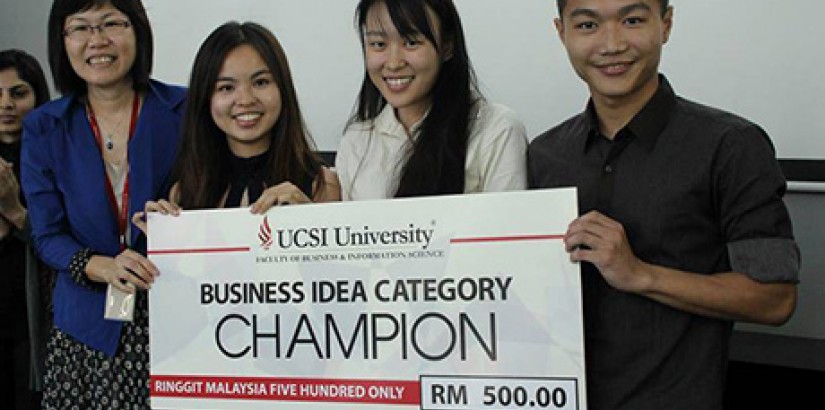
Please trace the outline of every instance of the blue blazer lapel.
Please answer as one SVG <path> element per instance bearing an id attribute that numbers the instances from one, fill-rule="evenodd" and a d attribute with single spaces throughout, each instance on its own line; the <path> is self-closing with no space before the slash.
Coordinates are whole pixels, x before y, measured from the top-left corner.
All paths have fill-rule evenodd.
<path id="1" fill-rule="evenodd" d="M 140 232 L 131 222 L 131 218 L 134 213 L 143 210 L 146 201 L 155 198 L 152 183 L 152 137 L 153 131 L 152 121 L 145 120 L 154 115 L 150 102 L 151 97 L 148 93 L 140 114 L 135 130 L 135 134 L 129 144 L 130 180 L 130 194 L 128 214 L 128 222 L 130 226 L 130 243 L 136 244 Z"/>
<path id="2" fill-rule="evenodd" d="M 90 126 L 84 109 L 78 107 L 71 115 L 71 120 L 66 125 L 67 144 L 71 145 L 67 149 L 53 151 L 63 156 L 58 166 L 69 175 L 73 175 L 74 183 L 66 184 L 62 189 L 75 192 L 66 192 L 64 198 L 79 201 L 78 207 L 98 210 L 99 216 L 89 221 L 88 225 L 83 227 L 82 234 L 88 235 L 88 241 L 97 245 L 96 249 L 109 253 L 116 251 L 105 244 L 111 244 L 113 239 L 116 241 L 118 235 L 117 220 L 107 193 L 108 180 L 103 160 L 96 142 L 90 131 Z"/>
<path id="3" fill-rule="evenodd" d="M 169 175 L 175 160 L 179 139 L 180 118 L 183 99 L 182 94 L 178 98 L 171 101 L 160 97 L 157 90 L 153 88 L 152 92 L 146 93 L 145 99 L 134 135 L 129 147 L 130 169 L 130 195 L 129 218 L 131 225 L 131 216 L 136 212 L 143 210 L 146 201 L 166 196 L 168 192 L 162 192 L 167 181 L 157 177 L 163 175 Z M 130 243 L 136 244 L 141 232 L 132 225 L 130 235 Z"/>

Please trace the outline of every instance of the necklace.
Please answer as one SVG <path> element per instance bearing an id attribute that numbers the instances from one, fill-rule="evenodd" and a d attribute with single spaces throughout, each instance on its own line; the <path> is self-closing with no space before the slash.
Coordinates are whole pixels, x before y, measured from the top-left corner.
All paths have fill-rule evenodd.
<path id="1" fill-rule="evenodd" d="M 106 148 L 106 150 L 110 151 L 114 149 L 114 143 L 113 138 L 115 134 L 119 129 L 125 117 L 125 116 L 122 112 L 117 122 L 114 127 L 110 128 L 109 132 L 105 133 L 105 145 L 102 140 L 98 143 Z M 131 122 L 129 131 L 127 135 L 131 136 L 133 132 L 139 107 L 139 97 L 138 93 L 135 93 L 131 113 Z M 102 128 L 97 121 L 95 114 L 90 103 L 87 101 L 87 113 L 94 132 L 98 137 Z"/>
<path id="2" fill-rule="evenodd" d="M 93 135 L 103 158 L 105 165 L 110 165 L 116 173 L 116 178 L 112 178 L 107 168 L 106 170 L 107 178 L 106 191 L 111 206 L 118 223 L 118 230 L 121 247 L 121 249 L 125 249 L 127 245 L 126 237 L 128 225 L 127 225 L 129 201 L 129 178 L 128 161 L 116 164 L 107 162 L 103 153 L 103 142 L 99 126 L 91 106 L 91 104 L 87 103 L 87 114 L 89 122 L 91 126 Z M 131 116 L 131 121 L 127 138 L 127 143 L 134 136 L 137 120 L 140 102 L 139 94 L 136 92 L 134 98 Z M 122 185 L 121 199 L 119 204 L 115 195 L 115 184 Z M 112 149 L 107 145 L 111 142 L 107 141 L 106 149 Z M 123 166 L 127 167 L 126 169 L 120 168 Z M 128 155 L 128 151 L 124 154 Z"/>
<path id="3" fill-rule="evenodd" d="M 113 138 L 113 133 L 111 132 L 107 134 L 105 146 L 107 150 L 112 150 L 114 147 Z M 114 128 L 117 129 L 122 121 L 122 118 L 118 123 L 117 127 Z"/>

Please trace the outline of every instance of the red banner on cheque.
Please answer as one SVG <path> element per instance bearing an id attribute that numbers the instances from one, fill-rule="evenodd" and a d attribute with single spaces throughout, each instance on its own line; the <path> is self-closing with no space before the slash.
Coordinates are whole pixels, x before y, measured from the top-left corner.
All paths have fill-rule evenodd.
<path id="1" fill-rule="evenodd" d="M 170 376 L 152 375 L 151 380 L 151 395 L 159 397 L 194 398 L 209 399 L 225 399 L 346 403 L 382 404 L 397 405 L 417 405 L 420 401 L 419 381 L 358 380 L 286 378 L 236 377 L 204 376 Z"/>

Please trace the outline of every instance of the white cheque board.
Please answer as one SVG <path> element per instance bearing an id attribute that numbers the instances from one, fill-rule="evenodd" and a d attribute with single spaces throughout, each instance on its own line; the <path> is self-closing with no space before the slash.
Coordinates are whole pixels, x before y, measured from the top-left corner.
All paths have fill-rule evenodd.
<path id="1" fill-rule="evenodd" d="M 580 275 L 578 266 L 570 262 L 561 240 L 569 222 L 577 216 L 576 190 L 569 189 L 275 207 L 263 217 L 242 209 L 183 212 L 179 217 L 151 215 L 149 219 L 149 256 L 162 273 L 150 292 L 151 396 L 154 409 L 535 409 L 586 409 Z"/>

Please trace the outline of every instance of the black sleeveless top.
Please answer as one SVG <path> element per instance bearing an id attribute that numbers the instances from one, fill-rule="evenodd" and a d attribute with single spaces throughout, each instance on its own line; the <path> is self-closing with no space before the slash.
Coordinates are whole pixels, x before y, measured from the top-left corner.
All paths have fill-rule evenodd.
<path id="1" fill-rule="evenodd" d="M 245 191 L 248 196 L 248 200 L 250 204 L 254 203 L 261 195 L 267 187 L 263 179 L 262 170 L 265 164 L 268 152 L 261 153 L 263 154 L 248 158 L 243 158 L 232 155 L 230 158 L 230 166 L 229 187 L 224 206 L 226 208 L 239 207 L 243 198 Z M 312 198 L 312 185 L 316 175 L 309 172 L 302 176 L 301 181 L 290 181 L 300 189 L 307 197 Z"/>

